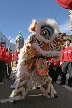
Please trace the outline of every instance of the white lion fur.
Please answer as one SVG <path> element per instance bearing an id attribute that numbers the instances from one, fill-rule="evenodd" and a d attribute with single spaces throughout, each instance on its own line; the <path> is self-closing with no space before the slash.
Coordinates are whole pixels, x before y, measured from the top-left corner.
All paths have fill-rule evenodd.
<path id="1" fill-rule="evenodd" d="M 32 75 L 26 74 L 28 73 L 27 70 L 27 66 L 24 66 L 24 61 L 27 60 L 28 56 L 26 53 L 24 56 L 24 50 L 26 50 L 26 46 L 24 44 L 24 46 L 21 50 L 19 56 L 19 58 L 17 68 L 17 73 L 16 77 L 17 77 L 15 82 L 13 86 L 15 89 L 12 93 L 10 97 L 11 97 L 15 100 L 18 100 L 24 98 L 30 88 L 32 84 L 32 80 L 34 85 L 35 84 L 38 83 L 36 84 L 41 84 L 41 85 L 45 83 L 45 82 L 41 80 L 43 79 L 42 76 L 39 75 L 38 74 L 35 69 L 31 74 Z M 36 38 L 39 38 L 40 40 L 45 42 L 46 43 L 50 42 L 51 41 L 57 36 L 58 36 L 59 30 L 56 22 L 54 22 L 56 21 L 51 19 L 47 19 L 43 21 L 41 21 L 37 24 L 36 31 L 36 36 L 35 34 Z M 56 60 L 56 59 L 59 60 L 61 55 L 62 54 L 58 51 L 44 51 L 39 47 L 37 43 L 33 43 L 32 46 L 33 47 L 40 53 L 38 54 L 42 54 L 42 56 L 51 57 L 52 57 Z M 54 29 L 54 33 L 50 40 L 49 41 L 43 38 L 40 34 L 40 28 L 42 25 L 46 25 L 44 24 L 49 25 Z M 48 95 L 48 91 L 51 90 L 51 97 L 54 97 L 54 93 L 56 93 L 54 89 L 52 84 L 50 83 L 48 86 L 47 91 L 42 88 L 42 85 L 41 87 L 41 91 L 42 89 L 43 95 L 44 95 L 49 98 L 50 96 Z M 17 87 L 25 83 L 27 81 L 28 82 L 27 84 L 28 86 L 26 92 L 23 87 L 17 90 Z M 19 80 L 23 78 L 24 75 L 28 75 L 30 78 L 28 81 L 26 80 L 22 82 L 19 82 Z M 14 97 L 14 94 L 18 92 L 19 91 L 21 90 L 23 94 L 23 97 L 19 96 Z M 45 80 L 49 79 L 47 80 L 53 80 L 49 78 L 51 77 L 49 77 Z M 58 58 L 54 58 L 55 56 Z M 39 76 L 39 78 L 37 77 Z"/>
<path id="2" fill-rule="evenodd" d="M 33 18 L 32 22 L 28 28 L 29 33 L 30 32 L 34 32 L 30 29 L 33 28 L 35 23 L 36 23 L 36 20 L 34 19 Z"/>

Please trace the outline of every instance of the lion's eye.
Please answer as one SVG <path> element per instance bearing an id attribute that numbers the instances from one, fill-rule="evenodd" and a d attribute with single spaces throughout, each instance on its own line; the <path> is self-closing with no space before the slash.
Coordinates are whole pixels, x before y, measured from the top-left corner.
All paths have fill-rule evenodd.
<path id="1" fill-rule="evenodd" d="M 41 31 L 40 36 L 41 34 L 44 38 L 49 40 L 53 34 L 53 29 L 49 26 L 46 25 L 41 27 Z"/>

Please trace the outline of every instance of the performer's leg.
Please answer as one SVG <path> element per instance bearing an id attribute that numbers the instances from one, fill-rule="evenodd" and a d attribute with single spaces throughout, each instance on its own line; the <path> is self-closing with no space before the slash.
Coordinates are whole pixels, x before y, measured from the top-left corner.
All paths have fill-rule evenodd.
<path id="1" fill-rule="evenodd" d="M 8 64 L 8 69 L 9 79 L 11 75 L 11 64 Z"/>
<path id="2" fill-rule="evenodd" d="M 52 79 L 53 83 L 56 82 L 59 74 L 58 75 L 59 71 L 59 68 L 56 66 L 51 66 L 49 69 L 49 75 Z"/>
<path id="3" fill-rule="evenodd" d="M 48 77 L 45 77 L 44 81 L 44 85 L 43 83 L 40 88 L 43 93 L 43 96 L 46 96 L 48 98 L 53 98 L 53 97 L 57 98 L 58 97 L 57 93 L 54 88 L 52 84 L 51 85 L 52 78 L 49 77 L 51 76 L 46 76 Z"/>
<path id="4" fill-rule="evenodd" d="M 5 62 L 4 61 L 0 61 L 0 83 L 2 83 L 5 73 Z"/>
<path id="5" fill-rule="evenodd" d="M 62 65 L 62 72 L 61 81 L 60 85 L 65 85 L 66 81 L 66 73 L 68 68 L 69 62 L 64 62 Z"/>
<path id="6" fill-rule="evenodd" d="M 57 67 L 54 67 L 55 73 L 54 78 L 54 82 L 56 82 L 59 75 L 61 75 L 62 70 L 61 69 L 59 66 L 55 66 Z"/>
<path id="7" fill-rule="evenodd" d="M 16 101 L 24 99 L 26 95 L 28 92 L 28 91 L 31 87 L 32 78 L 31 80 L 30 77 L 26 76 L 25 76 L 21 78 L 20 79 L 16 84 L 15 86 L 15 90 L 13 90 L 12 94 L 10 96 L 11 99 L 12 97 L 13 102 L 17 102 Z"/>
<path id="8" fill-rule="evenodd" d="M 55 74 L 54 69 L 52 65 L 52 63 L 49 67 L 49 75 L 52 79 L 53 82 L 54 78 L 54 72 Z"/>
<path id="9" fill-rule="evenodd" d="M 54 66 L 53 69 L 54 69 L 53 74 L 53 83 L 56 82 L 57 78 L 57 76 L 58 70 L 56 66 Z"/>
<path id="10" fill-rule="evenodd" d="M 69 76 L 68 83 L 69 86 L 72 86 L 72 63 L 70 63 L 68 67 Z"/>
<path id="11" fill-rule="evenodd" d="M 6 78 L 8 78 L 7 68 L 7 64 L 6 63 L 5 72 Z"/>

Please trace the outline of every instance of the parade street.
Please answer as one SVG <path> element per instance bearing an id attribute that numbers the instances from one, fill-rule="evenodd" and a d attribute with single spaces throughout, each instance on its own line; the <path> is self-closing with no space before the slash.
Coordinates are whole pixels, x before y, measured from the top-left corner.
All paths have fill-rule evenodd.
<path id="1" fill-rule="evenodd" d="M 58 98 L 49 99 L 43 96 L 42 95 L 39 89 L 34 90 L 30 90 L 28 94 L 24 100 L 20 101 L 17 103 L 12 103 L 8 102 L 4 103 L 0 103 L 0 108 L 72 108 L 72 88 L 68 87 L 69 86 L 64 86 L 64 87 L 57 84 L 59 83 L 55 83 L 54 85 L 55 89 L 58 93 L 59 98 L 58 96 Z M 0 85 L 0 100 L 3 99 L 7 99 L 8 97 L 11 93 L 12 89 L 10 87 L 11 84 L 13 84 L 13 80 L 12 82 L 9 78 L 6 84 L 6 80 L 4 78 L 4 84 L 2 85 Z"/>

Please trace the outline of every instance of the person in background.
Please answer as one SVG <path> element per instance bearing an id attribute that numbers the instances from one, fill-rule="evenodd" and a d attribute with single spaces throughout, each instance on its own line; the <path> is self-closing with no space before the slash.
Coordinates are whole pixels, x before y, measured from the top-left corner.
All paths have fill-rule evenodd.
<path id="1" fill-rule="evenodd" d="M 17 65 L 18 61 L 18 55 L 20 51 L 18 50 L 20 49 L 17 49 L 13 56 L 13 59 L 16 63 Z"/>
<path id="2" fill-rule="evenodd" d="M 70 86 L 72 86 L 72 47 L 70 45 L 70 41 L 72 40 L 67 39 L 65 45 L 65 47 L 62 51 L 62 56 L 60 61 L 60 65 L 62 65 L 62 72 L 61 81 L 60 85 L 65 85 L 66 81 L 66 75 L 68 70 L 69 75 L 68 84 Z"/>
<path id="3" fill-rule="evenodd" d="M 0 84 L 3 84 L 3 79 L 5 74 L 6 68 L 6 54 L 5 43 L 3 41 L 0 46 Z"/>
<path id="4" fill-rule="evenodd" d="M 11 74 L 11 68 L 12 56 L 11 51 L 13 51 L 9 49 L 11 48 L 7 49 L 9 48 L 6 49 L 6 54 L 7 58 L 6 59 L 6 65 L 7 63 L 6 68 L 7 72 L 6 70 L 6 76 L 9 78 Z M 7 70 L 7 68 L 8 68 L 8 69 Z"/>

